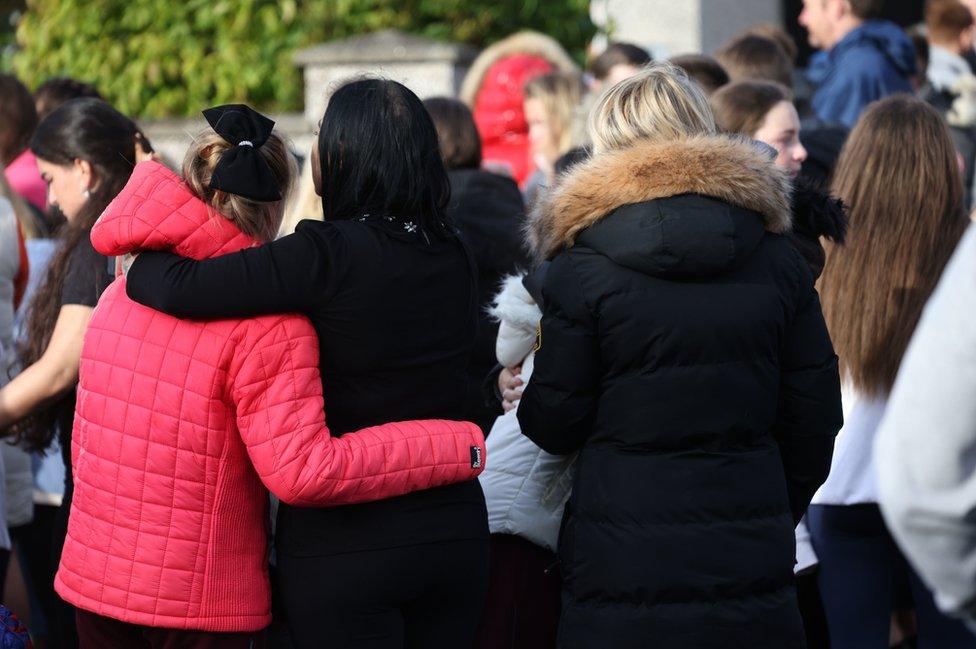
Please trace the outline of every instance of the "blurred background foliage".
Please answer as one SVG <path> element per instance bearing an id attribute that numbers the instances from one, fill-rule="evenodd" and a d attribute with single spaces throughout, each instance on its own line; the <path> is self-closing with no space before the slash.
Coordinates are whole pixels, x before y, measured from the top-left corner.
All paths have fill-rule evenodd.
<path id="1" fill-rule="evenodd" d="M 595 29 L 589 18 L 588 0 L 25 0 L 0 0 L 0 47 L 4 47 L 0 66 L 12 70 L 32 89 L 51 76 L 68 75 L 93 84 L 120 110 L 135 117 L 160 117 L 196 114 L 202 106 L 243 101 L 267 111 L 300 110 L 302 97 L 301 73 L 290 60 L 296 50 L 309 45 L 392 27 L 435 39 L 460 42 L 482 47 L 521 29 L 535 29 L 553 36 L 581 61 Z"/>
<path id="2" fill-rule="evenodd" d="M 25 5 L 23 0 L 0 0 L 0 70 L 5 71 L 10 69 L 15 48 L 15 33 L 16 27 L 22 17 Z"/>

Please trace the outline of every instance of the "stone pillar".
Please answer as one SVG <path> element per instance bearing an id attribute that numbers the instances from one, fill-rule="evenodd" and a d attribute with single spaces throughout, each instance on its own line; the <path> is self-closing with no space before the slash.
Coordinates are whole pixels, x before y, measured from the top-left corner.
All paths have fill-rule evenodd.
<path id="1" fill-rule="evenodd" d="M 688 53 L 712 53 L 729 38 L 755 23 L 766 22 L 782 25 L 782 0 L 592 0 L 591 8 L 595 19 L 606 24 L 612 40 L 631 42 L 646 47 L 657 59 Z"/>
<path id="2" fill-rule="evenodd" d="M 456 96 L 466 71 L 477 54 L 473 48 L 412 36 L 396 30 L 387 30 L 315 46 L 298 52 L 294 58 L 295 63 L 304 68 L 305 90 L 305 117 L 313 124 L 322 117 L 327 97 L 341 81 L 356 75 L 377 75 L 404 83 L 422 98 L 438 95 Z"/>

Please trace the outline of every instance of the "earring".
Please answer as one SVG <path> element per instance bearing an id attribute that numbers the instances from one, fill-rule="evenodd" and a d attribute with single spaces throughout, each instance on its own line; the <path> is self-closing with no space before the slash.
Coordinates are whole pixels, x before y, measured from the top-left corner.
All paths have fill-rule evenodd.
<path id="1" fill-rule="evenodd" d="M 89 189 L 85 188 L 82 192 L 83 196 L 87 199 L 91 197 L 91 193 Z"/>

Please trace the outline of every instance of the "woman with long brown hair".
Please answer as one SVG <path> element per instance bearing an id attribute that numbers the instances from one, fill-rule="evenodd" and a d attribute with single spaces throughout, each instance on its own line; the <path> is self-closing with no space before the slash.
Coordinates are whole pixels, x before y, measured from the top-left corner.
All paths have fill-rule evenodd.
<path id="1" fill-rule="evenodd" d="M 48 204 L 58 208 L 67 219 L 60 247 L 53 255 L 46 276 L 31 301 L 27 321 L 27 339 L 20 355 L 24 370 L 0 391 L 0 429 L 20 440 L 30 450 L 43 452 L 58 435 L 67 472 L 64 498 L 55 525 L 52 567 L 57 565 L 64 538 L 71 498 L 70 441 L 81 350 L 84 334 L 99 296 L 110 281 L 109 260 L 95 252 L 88 235 L 95 221 L 125 184 L 132 172 L 137 144 L 141 137 L 134 123 L 101 100 L 81 99 L 65 103 L 39 125 L 31 141 L 31 150 L 37 158 L 39 170 L 48 187 Z M 55 610 L 51 630 L 51 646 L 75 647 L 73 610 L 54 598 L 52 573 L 34 576 L 43 587 L 41 600 Z"/>
<path id="2" fill-rule="evenodd" d="M 845 424 L 837 439 L 830 475 L 813 500 L 807 518 L 820 564 L 820 586 L 834 649 L 888 647 L 891 610 L 909 587 L 918 615 L 920 647 L 972 647 L 976 642 L 960 623 L 945 618 L 934 608 L 933 599 L 896 546 L 885 526 L 877 505 L 877 488 L 871 453 L 873 439 L 902 358 L 924 306 L 966 226 L 962 185 L 952 141 L 941 116 L 924 102 L 908 96 L 896 96 L 873 104 L 861 117 L 843 151 L 837 167 L 833 190 L 849 207 L 850 229 L 844 246 L 829 245 L 821 289 L 824 314 L 841 364 Z"/>

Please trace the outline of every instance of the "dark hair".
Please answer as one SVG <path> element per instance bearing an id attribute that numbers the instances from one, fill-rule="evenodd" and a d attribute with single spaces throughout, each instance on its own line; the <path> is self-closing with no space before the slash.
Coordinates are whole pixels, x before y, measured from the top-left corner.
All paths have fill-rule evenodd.
<path id="1" fill-rule="evenodd" d="M 480 167 L 482 160 L 481 140 L 470 109 L 461 101 L 446 97 L 432 97 L 423 102 L 434 123 L 437 132 L 442 159 L 447 170 L 460 169 L 471 169 Z"/>
<path id="2" fill-rule="evenodd" d="M 751 137 L 760 129 L 769 111 L 782 101 L 790 101 L 791 93 L 787 88 L 779 84 L 762 81 L 740 81 L 725 86 L 714 93 L 709 99 L 718 128 L 727 133 L 736 133 Z"/>
<path id="3" fill-rule="evenodd" d="M 27 148 L 38 121 L 33 99 L 28 89 L 14 76 L 7 74 L 0 74 L 0 163 L 7 165 Z"/>
<path id="4" fill-rule="evenodd" d="M 955 40 L 966 30 L 974 25 L 974 19 L 968 8 L 957 0 L 927 0 L 925 7 L 925 25 L 930 39 L 934 42 L 943 42 Z"/>
<path id="5" fill-rule="evenodd" d="M 345 83 L 329 98 L 318 139 L 318 148 L 322 186 L 323 215 L 326 220 L 349 220 L 368 214 L 417 219 L 425 231 L 441 235 L 455 235 L 444 211 L 450 199 L 450 185 L 440 154 L 436 131 L 430 116 L 417 96 L 402 84 L 386 79 L 360 79 Z"/>
<path id="6" fill-rule="evenodd" d="M 868 20 L 882 17 L 885 0 L 848 0 L 854 15 L 863 20 Z"/>
<path id="7" fill-rule="evenodd" d="M 758 23 L 748 28 L 742 35 L 754 35 L 766 38 L 776 42 L 787 56 L 791 64 L 795 64 L 799 54 L 799 49 L 793 37 L 785 30 L 780 26 L 769 23 Z"/>
<path id="8" fill-rule="evenodd" d="M 37 362 L 47 349 L 60 308 L 60 298 L 72 254 L 83 238 L 88 236 L 94 223 L 115 196 L 122 190 L 133 170 L 137 128 L 135 124 L 102 100 L 92 99 L 77 99 L 67 102 L 50 114 L 38 127 L 30 143 L 31 150 L 40 159 L 56 165 L 71 165 L 76 160 L 85 160 L 91 165 L 96 183 L 77 217 L 63 229 L 62 242 L 49 264 L 46 276 L 32 299 L 27 319 L 27 340 L 20 354 L 24 367 Z M 42 451 L 48 447 L 53 437 L 56 419 L 64 401 L 59 400 L 30 415 L 15 426 L 16 439 L 24 441 L 29 450 Z"/>
<path id="9" fill-rule="evenodd" d="M 39 120 L 43 119 L 61 105 L 73 99 L 84 98 L 90 98 L 101 99 L 102 97 L 94 86 L 68 77 L 56 77 L 47 80 L 37 87 L 34 93 L 34 100 Z"/>
<path id="10" fill-rule="evenodd" d="M 633 44 L 620 42 L 610 44 L 606 50 L 592 60 L 589 66 L 590 73 L 597 79 L 602 81 L 608 77 L 612 69 L 619 65 L 630 65 L 636 67 L 641 67 L 651 62 L 652 58 L 645 49 Z"/>
<path id="11" fill-rule="evenodd" d="M 716 54 L 716 58 L 726 71 L 732 81 L 754 79 L 777 82 L 788 87 L 792 86 L 793 65 L 788 56 L 776 41 L 762 36 L 749 34 L 732 39 L 721 47 Z"/>
<path id="12" fill-rule="evenodd" d="M 711 56 L 697 54 L 672 57 L 669 61 L 674 65 L 684 70 L 686 74 L 703 88 L 708 96 L 719 88 L 729 83 L 729 76 L 723 67 Z"/>

